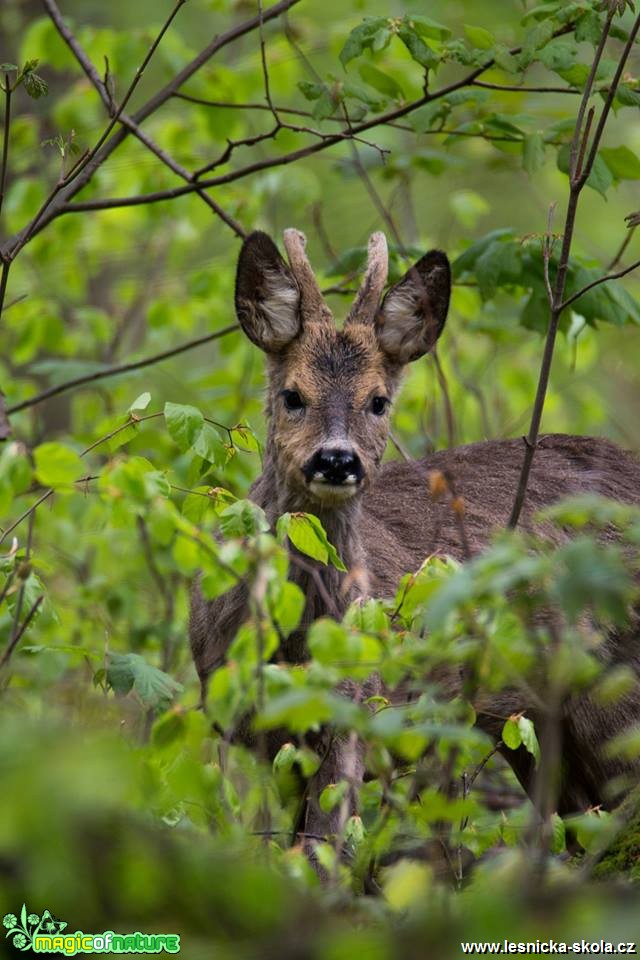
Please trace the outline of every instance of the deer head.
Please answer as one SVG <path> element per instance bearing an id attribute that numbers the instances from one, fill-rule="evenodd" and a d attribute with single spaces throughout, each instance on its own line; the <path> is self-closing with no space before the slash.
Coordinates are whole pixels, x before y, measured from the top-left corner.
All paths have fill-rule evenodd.
<path id="1" fill-rule="evenodd" d="M 350 500 L 366 488 L 381 461 L 389 433 L 389 410 L 405 364 L 430 352 L 445 325 L 450 293 L 450 266 L 444 252 L 428 251 L 381 300 L 387 277 L 387 246 L 383 233 L 374 233 L 369 241 L 367 270 L 342 330 L 337 329 L 306 256 L 304 235 L 290 228 L 284 235 L 288 265 L 268 235 L 255 231 L 244 242 L 238 262 L 235 302 L 238 319 L 248 338 L 267 354 L 269 377 L 267 413 L 270 422 L 268 456 L 273 458 L 277 482 L 290 509 L 334 508 Z"/>

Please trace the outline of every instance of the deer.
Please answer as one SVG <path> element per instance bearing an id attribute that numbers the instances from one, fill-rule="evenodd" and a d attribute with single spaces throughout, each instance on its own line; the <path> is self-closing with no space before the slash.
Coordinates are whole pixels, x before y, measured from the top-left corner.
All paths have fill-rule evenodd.
<path id="1" fill-rule="evenodd" d="M 291 564 L 289 577 L 303 589 L 307 600 L 302 625 L 279 653 L 290 664 L 306 660 L 305 628 L 319 616 L 341 616 L 357 598 L 393 598 L 402 575 L 418 569 L 428 555 L 436 553 L 462 562 L 484 550 L 496 528 L 505 527 L 518 482 L 524 451 L 522 439 L 486 440 L 436 452 L 416 461 L 382 460 L 390 433 L 390 409 L 407 365 L 431 352 L 445 327 L 451 291 L 451 268 L 445 252 L 429 250 L 385 293 L 389 257 L 384 233 L 373 233 L 368 244 L 368 259 L 362 282 L 341 330 L 324 299 L 306 253 L 306 237 L 294 228 L 283 232 L 288 263 L 266 232 L 254 231 L 243 242 L 237 266 L 234 308 L 244 334 L 265 354 L 268 385 L 265 410 L 268 427 L 263 470 L 248 494 L 273 524 L 287 510 L 316 514 L 347 568 L 346 575 L 331 566 L 311 570 L 308 564 Z M 521 519 L 524 530 L 537 531 L 536 512 L 565 497 L 590 491 L 629 504 L 640 504 L 640 461 L 606 438 L 546 434 L 536 451 Z M 600 747 L 628 724 L 640 721 L 640 684 L 618 706 L 605 709 L 584 695 L 564 704 L 561 722 L 562 777 L 557 808 L 561 815 L 607 804 L 604 786 L 615 776 L 639 782 L 640 764 L 609 758 Z M 209 676 L 223 663 L 230 643 L 248 613 L 248 591 L 242 583 L 212 601 L 205 600 L 195 582 L 190 615 L 191 649 L 204 694 Z M 357 786 L 365 774 L 362 748 L 353 738 L 332 738 L 308 796 L 305 830 L 313 837 L 337 831 L 336 813 L 323 814 L 317 801 L 323 787 L 342 778 Z M 477 706 L 477 725 L 499 744 L 503 721 L 520 709 L 537 721 L 534 708 L 518 690 L 490 695 L 486 711 Z M 452 478 L 465 503 L 465 544 L 450 504 L 426 496 L 429 475 L 435 472 Z M 623 661 L 640 676 L 640 645 L 637 632 L 607 636 L 601 656 L 612 662 Z M 503 751 L 526 792 L 533 796 L 535 777 L 531 756 L 522 749 Z M 368 688 L 346 681 L 340 692 L 357 699 L 370 695 L 376 683 L 373 677 Z M 460 681 L 454 678 L 450 694 L 460 693 Z M 549 537 L 570 536 L 556 529 Z M 350 800 L 355 811 L 357 789 Z"/>

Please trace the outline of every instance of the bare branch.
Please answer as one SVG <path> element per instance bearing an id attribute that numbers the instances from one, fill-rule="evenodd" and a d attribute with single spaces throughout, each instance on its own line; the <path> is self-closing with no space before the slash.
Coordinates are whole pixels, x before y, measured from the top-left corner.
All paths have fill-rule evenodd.
<path id="1" fill-rule="evenodd" d="M 56 197 L 64 188 L 69 187 L 85 168 L 91 169 L 91 165 L 95 158 L 99 155 L 101 147 L 105 144 L 139 83 L 151 59 L 178 12 L 187 0 L 176 0 L 174 7 L 165 21 L 146 54 L 140 66 L 136 71 L 134 77 L 126 91 L 120 105 L 112 116 L 107 126 L 95 145 L 83 155 L 67 174 L 62 174 L 52 190 L 20 238 L 10 251 L 10 255 L 13 259 L 23 246 L 29 241 Z"/>
<path id="2" fill-rule="evenodd" d="M 80 65 L 100 96 L 110 116 L 114 116 L 112 99 L 109 91 L 92 63 L 71 31 L 64 23 L 62 16 L 55 0 L 42 0 L 57 30 L 73 52 Z M 129 115 L 120 110 L 116 117 L 127 129 L 173 172 L 187 182 L 192 180 L 191 174 L 151 139 Z M 240 237 L 246 236 L 246 232 L 242 226 L 228 214 L 202 189 L 197 189 L 197 193 L 210 208 Z"/>
<path id="3" fill-rule="evenodd" d="M 630 226 L 622 243 L 607 267 L 607 273 L 611 272 L 618 265 L 627 249 L 632 239 L 638 224 L 634 224 Z"/>
<path id="4" fill-rule="evenodd" d="M 553 218 L 556 206 L 555 202 L 550 204 L 548 212 L 547 223 L 547 229 L 543 239 L 543 263 L 545 284 L 550 308 L 553 308 L 554 299 L 549 270 L 551 257 L 554 243 L 552 231 Z"/>
<path id="5" fill-rule="evenodd" d="M 4 90 L 5 97 L 4 98 L 5 102 L 3 128 L 3 141 L 2 156 L 0 162 L 0 211 L 1 213 L 4 198 L 7 172 L 8 166 L 8 152 L 11 117 L 11 100 L 12 92 L 8 75 L 5 73 L 5 84 L 4 89 L 0 83 L 0 88 Z"/>
<path id="6" fill-rule="evenodd" d="M 579 95 L 582 91 L 576 88 L 567 87 L 512 85 L 505 85 L 480 81 L 475 81 L 473 85 L 479 87 L 496 91 L 505 92 L 526 93 L 530 92 L 541 93 L 575 94 Z"/>
<path id="7" fill-rule="evenodd" d="M 588 283 L 578 291 L 563 301 L 560 309 L 563 310 L 578 300 L 588 291 L 601 284 L 609 281 L 619 279 L 625 276 L 640 267 L 640 260 L 637 260 L 629 266 L 616 272 L 607 274 Z"/>
<path id="8" fill-rule="evenodd" d="M 5 260 L 2 265 L 2 269 L 0 273 L 0 316 L 6 308 L 5 309 L 4 304 L 11 262 L 10 260 Z"/>
<path id="9" fill-rule="evenodd" d="M 203 336 L 187 342 L 179 346 L 140 360 L 116 365 L 71 380 L 50 388 L 37 395 L 8 408 L 6 412 L 9 415 L 37 405 L 53 396 L 66 392 L 76 387 L 121 374 L 131 372 L 154 364 L 220 338 L 239 329 L 238 324 L 232 324 L 214 333 Z"/>
<path id="10" fill-rule="evenodd" d="M 635 21 L 618 63 L 586 160 L 583 164 L 593 114 L 591 110 L 582 133 L 583 124 L 595 77 L 612 24 L 614 9 L 610 8 L 602 32 L 580 104 L 570 150 L 569 173 L 570 190 L 564 228 L 562 245 L 552 298 L 549 322 L 529 431 L 525 440 L 525 450 L 513 506 L 508 522 L 510 528 L 516 528 L 524 504 L 531 469 L 537 445 L 560 317 L 568 302 L 572 302 L 575 297 L 563 301 L 579 197 L 592 169 L 609 112 L 629 54 L 640 26 L 640 15 Z"/>
<path id="11" fill-rule="evenodd" d="M 6 666 L 19 642 L 38 610 L 44 599 L 44 595 L 40 595 L 33 604 L 24 621 L 18 630 L 11 638 L 0 661 L 0 669 Z"/>
<path id="12" fill-rule="evenodd" d="M 149 99 L 132 117 L 135 124 L 140 124 L 164 104 L 189 79 L 212 57 L 222 49 L 239 38 L 257 29 L 260 19 L 256 16 L 233 27 L 216 37 L 166 85 Z M 81 190 L 91 179 L 96 170 L 101 166 L 131 132 L 121 126 L 96 153 L 92 160 L 86 163 L 80 173 L 74 176 L 73 182 L 61 189 L 39 220 L 38 225 L 30 230 L 29 239 L 40 231 L 63 211 L 65 204 Z M 0 259 L 6 259 L 13 251 L 21 249 L 27 243 L 26 236 L 30 228 L 28 225 L 0 246 Z M 263 23 L 276 18 L 301 0 L 282 0 L 264 11 Z"/>

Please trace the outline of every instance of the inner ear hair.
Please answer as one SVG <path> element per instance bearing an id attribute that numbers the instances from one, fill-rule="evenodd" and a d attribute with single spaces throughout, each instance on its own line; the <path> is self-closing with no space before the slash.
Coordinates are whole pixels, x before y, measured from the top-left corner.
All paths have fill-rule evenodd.
<path id="1" fill-rule="evenodd" d="M 237 268 L 235 302 L 238 319 L 244 331 L 251 341 L 267 353 L 278 353 L 288 345 L 300 332 L 300 291 L 291 270 L 280 254 L 274 242 L 267 234 L 256 231 L 246 239 L 241 250 Z"/>
<path id="2" fill-rule="evenodd" d="M 419 358 L 432 349 L 444 327 L 449 305 L 451 282 L 451 272 L 448 259 L 442 251 L 432 250 L 423 256 L 386 294 L 376 318 L 376 333 L 382 350 L 395 362 L 403 364 Z"/>

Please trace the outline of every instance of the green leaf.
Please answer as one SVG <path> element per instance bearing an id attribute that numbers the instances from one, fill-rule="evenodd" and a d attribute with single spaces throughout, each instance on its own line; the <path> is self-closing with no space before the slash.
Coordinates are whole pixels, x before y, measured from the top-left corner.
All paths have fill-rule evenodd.
<path id="1" fill-rule="evenodd" d="M 508 748 L 514 750 L 518 749 L 522 743 L 522 738 L 519 724 L 517 719 L 509 718 L 505 723 L 502 730 L 501 739 Z"/>
<path id="2" fill-rule="evenodd" d="M 540 758 L 540 750 L 533 722 L 525 716 L 521 716 L 517 722 L 522 744 L 524 745 L 527 750 L 534 758 L 537 764 Z"/>
<path id="3" fill-rule="evenodd" d="M 278 583 L 278 594 L 276 599 L 270 601 L 270 614 L 284 636 L 288 635 L 299 626 L 305 608 L 306 598 L 300 587 L 290 581 L 286 580 Z"/>
<path id="4" fill-rule="evenodd" d="M 615 180 L 635 180 L 640 179 L 640 159 L 631 149 L 624 145 L 613 148 L 602 148 L 599 155 L 601 156 L 609 169 Z"/>
<path id="5" fill-rule="evenodd" d="M 491 299 L 501 279 L 514 280 L 519 279 L 520 267 L 520 262 L 518 258 L 518 250 L 516 244 L 510 241 L 497 240 L 489 245 L 477 259 L 475 265 L 475 272 L 481 296 L 485 300 Z"/>
<path id="6" fill-rule="evenodd" d="M 489 31 L 482 27 L 474 26 L 465 24 L 463 28 L 466 36 L 473 46 L 480 49 L 485 50 L 491 49 L 495 43 L 495 37 Z"/>
<path id="7" fill-rule="evenodd" d="M 243 499 L 235 502 L 223 510 L 220 515 L 220 526 L 225 535 L 229 537 L 242 537 L 253 536 L 261 532 L 267 532 L 270 528 L 264 512 L 258 505 L 249 500 Z"/>
<path id="8" fill-rule="evenodd" d="M 298 82 L 297 86 L 303 94 L 307 100 L 313 101 L 318 99 L 326 89 L 326 85 L 322 83 L 319 83 L 303 80 Z"/>
<path id="9" fill-rule="evenodd" d="M 409 14 L 404 19 L 408 22 L 409 26 L 417 32 L 420 36 L 436 40 L 443 41 L 450 37 L 452 32 L 450 28 L 424 15 Z"/>
<path id="10" fill-rule="evenodd" d="M 321 793 L 319 797 L 319 804 L 322 811 L 327 814 L 332 812 L 340 804 L 347 794 L 349 787 L 348 781 L 342 780 L 341 782 L 328 784 Z"/>
<path id="11" fill-rule="evenodd" d="M 602 34 L 602 19 L 597 12 L 592 10 L 586 12 L 577 22 L 575 32 L 575 37 L 577 42 L 587 42 L 594 46 L 597 45 Z"/>
<path id="12" fill-rule="evenodd" d="M 71 485 L 87 472 L 78 454 L 72 449 L 60 443 L 54 442 L 47 442 L 36 447 L 33 453 L 35 464 L 35 474 L 40 483 L 46 486 L 54 487 Z"/>
<path id="13" fill-rule="evenodd" d="M 496 65 L 508 73 L 519 73 L 519 66 L 517 58 L 511 54 L 508 48 L 502 44 L 496 44 L 493 51 L 493 55 Z"/>
<path id="14" fill-rule="evenodd" d="M 383 109 L 387 101 L 385 97 L 381 97 L 379 93 L 375 92 L 369 87 L 352 80 L 348 80 L 343 84 L 342 91 L 344 97 L 349 97 L 357 100 L 374 109 Z"/>
<path id="15" fill-rule="evenodd" d="M 562 854 L 566 849 L 566 831 L 564 822 L 558 814 L 554 813 L 551 817 L 552 836 L 551 847 L 551 852 L 556 855 Z"/>
<path id="16" fill-rule="evenodd" d="M 413 60 L 414 60 L 422 66 L 430 69 L 436 67 L 440 61 L 440 56 L 424 42 L 416 30 L 411 28 L 408 23 L 403 23 L 398 30 L 398 36 L 408 50 Z"/>
<path id="17" fill-rule="evenodd" d="M 616 99 L 621 104 L 625 106 L 640 106 L 640 90 L 628 84 L 621 83 L 616 91 Z"/>
<path id="18" fill-rule="evenodd" d="M 329 540 L 320 521 L 315 515 L 306 513 L 285 513 L 277 521 L 277 535 L 282 542 L 287 536 L 291 542 L 300 552 L 317 560 L 326 565 L 330 561 L 339 571 L 346 571 L 346 568 Z"/>
<path id="19" fill-rule="evenodd" d="M 183 453 L 191 447 L 201 431 L 204 423 L 204 418 L 202 412 L 193 406 L 177 404 L 166 402 L 164 409 L 164 416 L 168 431 L 180 449 Z"/>
<path id="20" fill-rule="evenodd" d="M 547 44 L 537 53 L 537 59 L 541 62 L 549 69 L 555 72 L 570 70 L 575 64 L 578 53 L 578 49 L 574 39 L 561 37 L 553 40 Z"/>
<path id="21" fill-rule="evenodd" d="M 521 68 L 527 67 L 535 57 L 537 52 L 542 48 L 551 40 L 554 30 L 553 24 L 551 20 L 545 19 L 535 27 L 527 32 L 526 40 L 519 58 Z"/>
<path id="22" fill-rule="evenodd" d="M 353 59 L 361 54 L 366 49 L 379 51 L 388 45 L 392 35 L 389 19 L 383 17 L 365 18 L 365 19 L 351 31 L 339 55 L 340 60 L 344 68 Z"/>
<path id="23" fill-rule="evenodd" d="M 151 400 L 151 396 L 150 392 L 144 392 L 136 398 L 128 409 L 128 412 L 135 412 L 145 410 L 148 406 Z"/>
<path id="24" fill-rule="evenodd" d="M 530 175 L 535 174 L 544 163 L 545 151 L 544 137 L 541 133 L 536 133 L 526 136 L 523 143 L 523 166 L 526 172 Z"/>
<path id="25" fill-rule="evenodd" d="M 204 460 L 216 466 L 223 466 L 228 460 L 229 452 L 234 453 L 224 443 L 215 427 L 205 421 L 191 444 L 192 449 Z"/>
<path id="26" fill-rule="evenodd" d="M 106 674 L 107 683 L 117 694 L 124 695 L 134 689 L 145 706 L 160 710 L 166 709 L 177 694 L 184 688 L 167 674 L 147 663 L 142 656 L 132 653 L 124 654 L 110 653 Z"/>
<path id="27" fill-rule="evenodd" d="M 390 98 L 400 100 L 404 99 L 404 93 L 402 88 L 398 82 L 391 76 L 381 71 L 372 65 L 365 63 L 359 67 L 359 74 L 364 81 L 383 95 Z"/>
<path id="28" fill-rule="evenodd" d="M 28 95 L 33 99 L 38 99 L 48 94 L 48 85 L 46 81 L 36 73 L 28 72 L 23 75 L 22 82 L 23 86 Z"/>

